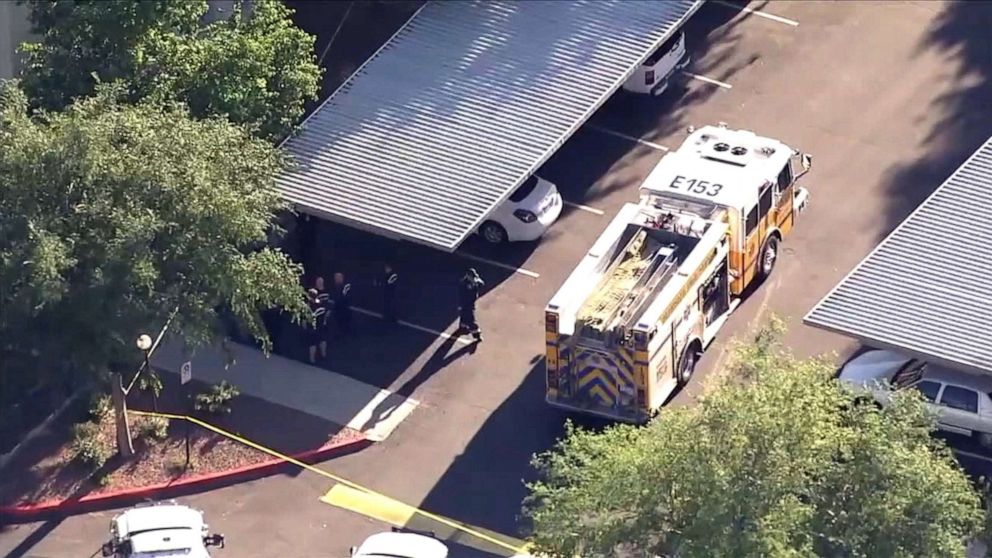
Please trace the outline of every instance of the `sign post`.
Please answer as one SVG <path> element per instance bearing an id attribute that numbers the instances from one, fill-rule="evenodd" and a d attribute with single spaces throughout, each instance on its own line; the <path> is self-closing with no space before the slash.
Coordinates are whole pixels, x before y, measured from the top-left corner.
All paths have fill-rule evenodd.
<path id="1" fill-rule="evenodd" d="M 192 380 L 192 370 L 191 361 L 187 361 L 181 365 L 180 374 L 181 386 L 183 386 L 188 406 L 187 415 L 191 415 L 192 411 L 192 401 L 190 397 L 189 390 L 185 386 Z M 185 467 L 187 470 L 190 466 L 190 419 L 185 420 Z"/>

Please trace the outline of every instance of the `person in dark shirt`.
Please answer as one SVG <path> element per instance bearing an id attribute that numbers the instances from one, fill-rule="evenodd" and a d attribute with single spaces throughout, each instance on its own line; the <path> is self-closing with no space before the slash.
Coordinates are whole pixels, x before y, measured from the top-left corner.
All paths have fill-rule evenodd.
<path id="1" fill-rule="evenodd" d="M 477 272 L 474 268 L 469 268 L 459 283 L 459 319 L 460 323 L 458 332 L 461 334 L 470 332 L 477 342 L 481 342 L 483 337 L 475 316 L 475 306 L 481 289 L 485 284 Z"/>
<path id="2" fill-rule="evenodd" d="M 315 364 L 319 347 L 321 359 L 326 359 L 327 353 L 327 317 L 326 294 L 321 294 L 318 288 L 312 288 L 307 291 L 308 297 L 308 302 L 314 321 L 314 325 L 306 327 L 306 332 L 309 348 L 309 360 L 311 364 Z M 321 279 L 317 285 L 322 286 L 323 283 Z"/>
<path id="3" fill-rule="evenodd" d="M 398 320 L 396 305 L 396 292 L 398 284 L 398 275 L 389 263 L 384 264 L 383 271 L 375 280 L 375 286 L 382 288 L 382 312 L 383 320 L 388 324 L 396 324 Z"/>
<path id="4" fill-rule="evenodd" d="M 351 283 L 345 282 L 344 274 L 339 272 L 334 274 L 333 311 L 335 321 L 341 334 L 346 335 L 352 333 Z"/>

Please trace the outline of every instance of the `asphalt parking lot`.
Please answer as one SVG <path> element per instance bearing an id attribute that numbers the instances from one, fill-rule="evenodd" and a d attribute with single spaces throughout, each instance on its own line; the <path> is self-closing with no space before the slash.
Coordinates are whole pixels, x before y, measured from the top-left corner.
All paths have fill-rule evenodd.
<path id="1" fill-rule="evenodd" d="M 856 348 L 851 342 L 801 325 L 801 316 L 992 133 L 992 114 L 983 108 L 992 96 L 992 41 L 986 31 L 992 23 L 991 4 L 848 2 L 752 2 L 745 11 L 711 2 L 687 24 L 687 46 L 694 60 L 687 70 L 710 81 L 687 76 L 659 99 L 616 95 L 540 171 L 559 186 L 565 200 L 594 210 L 569 206 L 541 243 L 491 248 L 473 238 L 462 250 L 496 264 L 331 230 L 322 249 L 346 262 L 360 308 L 377 311 L 376 294 L 364 286 L 379 260 L 390 257 L 402 275 L 402 319 L 419 326 L 383 331 L 377 319 L 359 313 L 357 338 L 332 344 L 331 370 L 420 399 L 421 405 L 388 440 L 359 453 L 325 463 L 320 466 L 404 502 L 495 532 L 519 536 L 526 528 L 518 517 L 531 454 L 550 448 L 562 431 L 562 416 L 543 404 L 543 307 L 621 205 L 637 199 L 636 188 L 665 151 L 679 146 L 687 126 L 721 122 L 776 138 L 814 155 L 813 171 L 802 180 L 813 196 L 811 205 L 786 243 L 774 276 L 741 305 L 703 359 L 692 383 L 671 404 L 688 404 L 725 356 L 729 339 L 745 336 L 772 312 L 792 325 L 785 342 L 799 355 L 847 354 Z M 320 502 L 333 483 L 318 475 L 305 472 L 268 478 L 183 499 L 205 511 L 213 528 L 228 535 L 228 548 L 218 556 L 343 556 L 367 535 L 386 528 L 383 523 Z M 0 551 L 9 556 L 90 556 L 104 539 L 112 511 L 6 528 L 0 535 Z M 488 285 L 477 311 L 487 340 L 475 350 L 432 332 L 451 331 L 456 320 L 454 283 L 467 264 L 477 267 Z M 978 471 L 988 466 L 980 450 L 971 448 L 965 465 Z M 468 540 L 454 555 L 477 555 L 479 545 Z"/>

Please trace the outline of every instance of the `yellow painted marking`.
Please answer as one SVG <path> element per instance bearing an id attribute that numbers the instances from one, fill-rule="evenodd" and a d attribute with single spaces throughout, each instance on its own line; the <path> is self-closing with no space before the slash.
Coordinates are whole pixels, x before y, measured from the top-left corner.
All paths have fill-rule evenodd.
<path id="1" fill-rule="evenodd" d="M 145 416 L 157 416 L 177 420 L 185 420 L 262 452 L 273 456 L 304 469 L 334 481 L 344 486 L 383 500 L 392 500 L 386 496 L 335 474 L 306 463 L 277 451 L 217 427 L 194 417 L 181 415 L 133 410 L 128 410 L 133 414 Z M 501 548 L 520 554 L 525 554 L 521 544 L 511 544 L 491 535 L 484 533 L 477 529 L 436 514 L 420 509 L 409 506 L 416 514 Z M 393 500 L 393 506 L 403 503 Z"/>
<path id="2" fill-rule="evenodd" d="M 413 507 L 388 497 L 374 495 L 339 484 L 331 488 L 320 500 L 327 504 L 380 521 L 400 527 L 411 527 L 418 510 Z M 487 541 L 464 540 L 465 528 L 488 534 L 495 538 L 505 539 L 516 550 L 511 551 L 520 557 L 520 550 L 526 547 L 526 542 L 490 532 L 480 527 L 458 523 L 463 528 L 459 531 L 444 532 L 444 527 L 439 531 L 436 525 L 426 524 L 422 521 L 412 527 L 434 532 L 439 538 L 471 547 L 489 554 L 494 553 L 494 548 L 488 545 Z M 505 552 L 508 547 L 504 546 L 498 550 Z"/>
<path id="3" fill-rule="evenodd" d="M 416 508 L 390 498 L 357 490 L 338 483 L 319 499 L 330 505 L 338 507 L 388 523 L 401 527 L 407 525 L 417 512 Z"/>
<path id="4" fill-rule="evenodd" d="M 613 399 L 600 384 L 595 384 L 588 392 L 604 404 L 608 405 L 612 405 Z"/>

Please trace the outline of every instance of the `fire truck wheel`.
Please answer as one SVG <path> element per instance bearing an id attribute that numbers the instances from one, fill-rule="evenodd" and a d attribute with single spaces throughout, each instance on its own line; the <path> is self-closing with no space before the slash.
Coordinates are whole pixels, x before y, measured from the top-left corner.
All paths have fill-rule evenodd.
<path id="1" fill-rule="evenodd" d="M 698 358 L 698 351 L 694 345 L 690 345 L 684 352 L 680 360 L 678 374 L 677 378 L 679 385 L 686 385 L 690 380 L 694 372 Z"/>
<path id="2" fill-rule="evenodd" d="M 765 242 L 760 253 L 760 275 L 762 279 L 768 277 L 772 272 L 777 261 L 779 250 L 779 240 L 777 236 L 771 235 Z"/>

